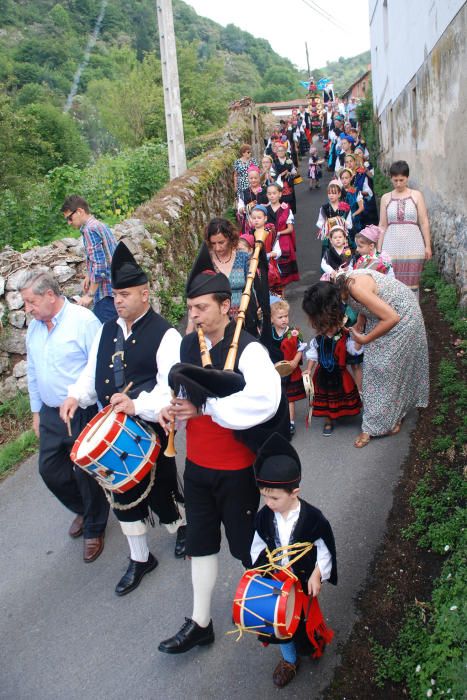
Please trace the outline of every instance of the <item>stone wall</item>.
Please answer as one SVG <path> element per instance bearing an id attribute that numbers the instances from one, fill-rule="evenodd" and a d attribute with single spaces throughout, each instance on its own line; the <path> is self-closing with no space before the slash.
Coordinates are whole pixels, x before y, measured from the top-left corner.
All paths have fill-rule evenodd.
<path id="1" fill-rule="evenodd" d="M 227 129 L 220 135 L 217 147 L 196 159 L 196 164 L 182 176 L 173 180 L 150 200 L 139 207 L 132 218 L 124 221 L 114 227 L 116 238 L 124 241 L 150 276 L 151 297 L 154 308 L 174 321 L 181 316 L 184 308 L 183 293 L 187 275 L 200 243 L 206 223 L 214 216 L 221 216 L 234 202 L 232 167 L 238 151 L 238 145 L 244 142 L 252 143 L 256 156 L 260 155 L 264 138 L 262 120 L 250 98 L 245 98 L 231 105 Z M 66 238 L 53 242 L 49 245 L 22 253 L 6 248 L 0 254 L 0 316 L 2 323 L 0 335 L 0 402 L 14 396 L 18 390 L 27 390 L 26 374 L 25 339 L 29 319 L 24 310 L 21 295 L 17 290 L 18 279 L 23 270 L 39 268 L 53 272 L 59 281 L 64 293 L 69 297 L 80 293 L 80 283 L 85 273 L 83 246 L 79 238 Z"/>
<path id="2" fill-rule="evenodd" d="M 395 101 L 391 101 L 379 117 L 382 152 L 381 165 L 386 172 L 393 161 L 403 159 L 410 164 L 410 185 L 422 191 L 427 201 L 435 258 L 441 271 L 448 281 L 455 283 L 459 290 L 462 305 L 467 307 L 467 203 L 466 199 L 467 177 L 465 165 L 465 117 L 467 109 L 467 83 L 465 72 L 467 61 L 467 5 L 465 3 L 426 58 L 423 64 Z"/>

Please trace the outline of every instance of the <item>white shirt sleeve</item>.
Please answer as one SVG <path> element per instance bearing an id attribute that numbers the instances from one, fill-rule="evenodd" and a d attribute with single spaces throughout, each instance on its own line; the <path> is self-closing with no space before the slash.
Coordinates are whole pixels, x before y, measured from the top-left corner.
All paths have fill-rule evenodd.
<path id="1" fill-rule="evenodd" d="M 281 379 L 264 347 L 257 342 L 251 342 L 241 354 L 238 367 L 246 382 L 244 389 L 224 398 L 208 398 L 203 414 L 211 416 L 214 421 L 223 427 L 235 430 L 246 429 L 265 422 L 274 416 L 278 409 L 281 397 Z"/>
<path id="2" fill-rule="evenodd" d="M 282 254 L 282 251 L 280 245 L 280 236 L 277 236 L 276 240 L 273 247 L 272 252 L 276 253 L 276 259 L 279 259 Z"/>
<path id="3" fill-rule="evenodd" d="M 78 400 L 80 408 L 86 408 L 96 403 L 97 399 L 97 393 L 95 387 L 95 382 L 97 355 L 102 332 L 102 326 L 97 333 L 89 352 L 87 364 L 74 384 L 68 386 L 68 396 Z"/>
<path id="4" fill-rule="evenodd" d="M 245 205 L 243 199 L 240 197 L 239 196 L 237 207 L 238 211 L 241 211 L 245 209 Z"/>
<path id="5" fill-rule="evenodd" d="M 263 539 L 260 536 L 257 531 L 255 531 L 254 538 L 251 546 L 250 553 L 251 559 L 253 566 L 261 553 L 267 546 Z"/>
<path id="6" fill-rule="evenodd" d="M 318 355 L 316 339 L 314 337 L 310 342 L 308 349 L 305 354 L 307 360 L 317 362 L 318 360 Z"/>
<path id="7" fill-rule="evenodd" d="M 321 232 L 323 229 L 323 227 L 326 221 L 326 218 L 323 211 L 322 207 L 321 206 L 318 219 L 316 223 L 316 225 L 319 229 Z"/>
<path id="8" fill-rule="evenodd" d="M 332 566 L 332 556 L 323 539 L 320 538 L 314 542 L 314 544 L 317 550 L 317 562 L 316 562 L 319 567 L 321 574 L 321 580 L 324 581 L 329 579 L 331 574 Z"/>
<path id="9" fill-rule="evenodd" d="M 325 273 L 329 273 L 330 275 L 333 271 L 334 273 L 334 268 L 333 268 L 326 262 L 324 256 L 321 261 L 321 270 Z"/>
<path id="10" fill-rule="evenodd" d="M 346 348 L 348 353 L 353 356 L 357 356 L 361 355 L 364 351 L 364 347 L 363 344 L 359 350 L 357 350 L 355 346 L 355 342 L 352 338 L 348 337 L 346 341 Z"/>
<path id="11" fill-rule="evenodd" d="M 290 210 L 286 223 L 288 224 L 286 225 L 294 224 L 294 215 L 292 211 L 293 210 Z"/>
<path id="12" fill-rule="evenodd" d="M 352 215 L 350 210 L 347 215 L 346 220 L 347 230 L 349 230 L 352 228 L 353 224 Z"/>
<path id="13" fill-rule="evenodd" d="M 142 391 L 134 401 L 135 409 L 136 414 L 145 420 L 156 422 L 159 416 L 159 411 L 170 403 L 171 399 L 171 391 L 168 382 L 168 375 L 172 366 L 180 361 L 180 345 L 182 339 L 180 333 L 176 329 L 171 328 L 164 334 L 156 354 L 157 370 L 158 368 L 156 384 L 150 392 Z"/>

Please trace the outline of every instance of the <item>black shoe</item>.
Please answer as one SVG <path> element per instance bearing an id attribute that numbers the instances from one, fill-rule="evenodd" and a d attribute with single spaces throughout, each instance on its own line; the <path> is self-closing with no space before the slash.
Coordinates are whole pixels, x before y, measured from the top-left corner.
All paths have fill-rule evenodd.
<path id="1" fill-rule="evenodd" d="M 149 552 L 149 557 L 147 562 L 136 562 L 131 559 L 127 570 L 123 577 L 119 581 L 115 589 L 115 593 L 119 596 L 125 595 L 135 589 L 141 581 L 144 575 L 148 573 L 157 567 L 158 563 L 157 559 Z"/>
<path id="2" fill-rule="evenodd" d="M 213 630 L 212 619 L 207 627 L 201 627 L 190 618 L 185 618 L 185 622 L 176 635 L 160 643 L 158 648 L 162 653 L 177 654 L 186 652 L 196 646 L 201 646 L 213 643 L 215 638 Z"/>
<path id="3" fill-rule="evenodd" d="M 175 544 L 174 554 L 175 558 L 184 558 L 185 554 L 186 534 L 186 526 L 180 526 L 177 531 L 176 543 Z"/>
<path id="4" fill-rule="evenodd" d="M 289 431 L 290 429 L 290 435 L 291 437 L 295 435 L 296 429 L 295 423 L 294 422 L 290 422 Z"/>

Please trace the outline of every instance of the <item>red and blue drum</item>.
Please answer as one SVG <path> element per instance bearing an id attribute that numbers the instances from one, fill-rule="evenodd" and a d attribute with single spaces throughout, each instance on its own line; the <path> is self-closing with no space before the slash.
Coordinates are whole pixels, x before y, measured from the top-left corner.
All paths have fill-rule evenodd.
<path id="1" fill-rule="evenodd" d="M 114 413 L 108 405 L 93 418 L 79 435 L 72 448 L 71 457 L 74 463 L 96 479 L 105 489 L 118 493 L 124 493 L 141 482 L 155 464 L 160 450 L 159 438 L 142 422 L 136 418 L 120 413 Z"/>
<path id="2" fill-rule="evenodd" d="M 238 627 L 250 630 L 266 636 L 274 636 L 280 639 L 288 639 L 296 632 L 300 619 L 300 614 L 302 606 L 302 591 L 299 581 L 279 571 L 269 575 L 270 577 L 263 577 L 263 572 L 252 569 L 245 572 L 238 585 L 233 604 L 233 620 Z"/>

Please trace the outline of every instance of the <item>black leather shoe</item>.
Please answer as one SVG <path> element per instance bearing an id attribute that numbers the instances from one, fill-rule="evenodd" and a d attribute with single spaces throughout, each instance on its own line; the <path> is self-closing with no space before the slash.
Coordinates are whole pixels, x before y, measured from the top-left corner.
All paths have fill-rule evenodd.
<path id="1" fill-rule="evenodd" d="M 186 526 L 180 526 L 177 531 L 176 543 L 175 544 L 174 554 L 175 558 L 183 558 L 185 555 L 186 533 Z"/>
<path id="2" fill-rule="evenodd" d="M 149 557 L 147 562 L 137 562 L 130 559 L 130 563 L 126 572 L 120 580 L 115 588 L 115 592 L 118 596 L 122 596 L 134 590 L 140 583 L 144 575 L 148 573 L 157 567 L 158 563 L 157 559 L 149 552 Z"/>
<path id="3" fill-rule="evenodd" d="M 185 622 L 176 635 L 160 643 L 158 648 L 162 653 L 178 654 L 186 652 L 196 646 L 203 646 L 213 643 L 215 638 L 213 628 L 212 619 L 207 627 L 201 627 L 190 618 L 185 618 Z"/>

